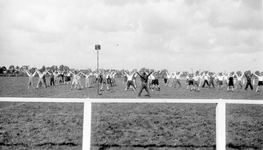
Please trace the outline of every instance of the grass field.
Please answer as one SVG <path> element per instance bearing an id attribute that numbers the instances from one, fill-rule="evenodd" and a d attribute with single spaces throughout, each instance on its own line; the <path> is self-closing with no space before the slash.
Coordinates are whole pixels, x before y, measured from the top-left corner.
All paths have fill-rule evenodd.
<path id="1" fill-rule="evenodd" d="M 199 104 L 135 103 L 92 103 L 92 133 L 91 138 L 92 150 L 127 150 L 191 150 L 195 149 L 202 150 L 215 150 L 215 104 Z M 42 103 L 0 102 L 0 149 L 7 150 L 48 149 L 79 150 L 82 146 L 83 103 Z M 102 91 L 102 95 L 98 95 L 96 87 L 80 90 L 70 90 L 70 85 L 61 84 L 54 87 L 27 90 L 28 77 L 0 77 L 0 97 L 68 98 L 120 98 L 124 99 L 133 98 L 137 98 L 138 90 L 134 91 L 124 91 L 125 86 L 122 82 L 122 78 L 116 79 L 117 86 L 112 87 L 110 91 Z M 227 142 L 228 150 L 246 150 L 263 149 L 263 107 L 260 105 L 249 105 L 229 104 L 227 107 Z M 182 82 L 182 88 L 169 88 L 163 85 L 163 81 L 159 79 L 161 87 L 161 91 L 151 91 L 152 98 L 163 99 L 163 98 L 174 99 L 216 99 L 238 99 L 263 100 L 263 91 L 257 93 L 253 91 L 238 90 L 234 92 L 226 92 L 226 89 L 220 90 L 201 88 L 201 92 L 187 91 L 184 82 Z M 141 98 L 145 99 L 149 99 L 144 91 Z M 35 85 L 38 79 L 35 78 Z"/>
<path id="2" fill-rule="evenodd" d="M 39 98 L 43 97 L 52 98 L 109 98 L 137 98 L 138 93 L 140 89 L 136 89 L 136 91 L 129 90 L 125 92 L 125 86 L 121 77 L 116 79 L 117 86 L 112 87 L 110 91 L 106 90 L 102 91 L 102 95 L 98 95 L 96 87 L 89 88 L 85 88 L 82 90 L 77 90 L 75 89 L 71 91 L 69 85 L 60 84 L 54 87 L 43 88 L 37 89 L 27 89 L 27 85 L 28 79 L 27 77 L 0 77 L 0 97 L 34 97 Z M 151 91 L 151 98 L 164 99 L 168 98 L 175 99 L 240 99 L 259 100 L 263 100 L 263 91 L 257 92 L 249 90 L 247 92 L 243 89 L 238 89 L 234 92 L 227 92 L 225 88 L 221 90 L 210 89 L 206 88 L 201 88 L 200 92 L 197 92 L 186 90 L 186 86 L 182 80 L 182 88 L 171 88 L 164 86 L 163 80 L 161 79 L 159 80 L 161 88 L 161 91 Z M 150 98 L 145 96 L 147 92 L 143 91 L 141 98 Z M 34 81 L 35 85 L 37 82 L 37 78 L 35 78 Z M 82 83 L 84 86 L 84 78 L 82 78 Z M 49 86 L 49 80 L 47 77 L 47 83 Z M 139 84 L 139 79 L 137 79 L 137 83 Z"/>
<path id="3" fill-rule="evenodd" d="M 92 103 L 92 139 L 91 143 L 93 149 L 122 149 L 126 147 L 132 147 L 135 149 L 155 149 L 175 149 L 186 150 L 190 148 L 193 149 L 199 149 L 206 150 L 215 149 L 215 104 L 196 104 L 152 103 Z"/>
<path id="4" fill-rule="evenodd" d="M 215 150 L 215 104 L 194 104 L 142 103 L 94 103 L 92 106 L 92 140 L 91 142 L 93 150 L 105 149 L 110 150 L 128 149 L 141 150 L 162 150 L 166 149 L 181 150 L 191 150 L 195 149 L 202 150 Z M 227 104 L 227 120 L 226 124 L 227 132 L 226 142 L 227 150 L 250 150 L 263 149 L 263 105 L 255 105 Z"/>
<path id="5" fill-rule="evenodd" d="M 82 148 L 83 115 L 83 103 L 59 103 L 23 102 L 0 102 L 0 149 L 3 150 L 70 150 L 81 150 Z"/>
<path id="6" fill-rule="evenodd" d="M 262 150 L 263 148 L 263 105 L 241 104 L 228 104 L 226 108 L 227 128 L 227 145 L 229 148 L 229 150 L 236 149 L 242 149 L 247 150 L 258 149 Z"/>

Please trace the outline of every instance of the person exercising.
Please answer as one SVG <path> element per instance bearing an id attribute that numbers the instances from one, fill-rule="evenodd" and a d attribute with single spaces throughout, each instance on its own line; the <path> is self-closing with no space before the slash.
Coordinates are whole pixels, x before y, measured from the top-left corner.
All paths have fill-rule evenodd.
<path id="1" fill-rule="evenodd" d="M 28 89 L 30 89 L 30 85 L 34 90 L 33 79 L 36 74 L 36 69 L 35 72 L 33 74 L 29 71 L 31 70 L 29 69 L 27 70 L 26 71 L 26 72 L 29 77 L 28 85 Z"/>
<path id="2" fill-rule="evenodd" d="M 149 97 L 151 97 L 149 92 L 148 83 L 148 78 L 153 72 L 154 71 L 151 72 L 147 75 L 145 71 L 144 70 L 142 74 L 138 73 L 140 72 L 135 72 L 140 76 L 141 80 L 141 85 L 140 90 L 138 96 L 139 97 L 140 97 L 143 90 L 144 88 L 148 94 Z"/>

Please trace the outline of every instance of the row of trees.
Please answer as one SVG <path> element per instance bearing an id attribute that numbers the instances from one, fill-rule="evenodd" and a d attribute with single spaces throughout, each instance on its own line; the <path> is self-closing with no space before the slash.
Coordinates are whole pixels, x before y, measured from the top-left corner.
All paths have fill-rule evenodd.
<path id="1" fill-rule="evenodd" d="M 4 66 L 0 67 L 0 74 L 3 75 L 23 75 L 25 74 L 25 70 L 29 69 L 29 66 L 25 65 L 20 67 L 18 66 L 15 67 L 14 65 L 10 65 L 8 68 Z M 69 67 L 67 66 L 62 65 L 58 66 L 54 65 L 50 67 L 47 67 L 43 66 L 40 70 L 40 71 L 44 71 L 46 69 L 54 70 L 58 70 L 62 71 L 65 70 L 69 70 Z M 30 69 L 34 71 L 36 69 L 38 68 L 33 67 L 32 69 L 30 66 Z"/>
<path id="2" fill-rule="evenodd" d="M 25 65 L 20 67 L 18 66 L 10 65 L 8 68 L 4 66 L 0 67 L 0 75 L 17 76 L 26 76 L 25 70 L 28 70 L 29 68 L 29 66 Z M 69 70 L 74 68 L 69 68 L 69 66 L 63 65 L 58 66 L 54 65 L 50 67 L 49 67 L 42 66 L 42 68 L 38 70 L 43 71 L 47 69 L 51 70 L 55 71 L 54 70 L 64 71 Z M 129 70 L 121 69 L 123 70 L 114 70 L 112 71 L 117 71 L 116 75 L 117 77 L 121 77 L 122 76 L 122 72 L 127 71 Z M 167 70 L 165 68 L 163 71 L 162 69 L 160 75 L 163 76 L 164 76 Z M 137 71 L 141 71 L 145 70 L 149 72 L 151 70 L 144 67 Z M 33 72 L 38 68 L 33 67 L 32 69 L 30 66 L 30 71 Z M 87 70 L 82 70 L 80 71 L 86 72 L 90 72 L 93 70 L 89 69 L 85 69 Z M 110 69 L 105 70 L 107 71 Z"/>
<path id="3" fill-rule="evenodd" d="M 5 75 L 10 76 L 27 76 L 25 72 L 25 70 L 29 69 L 29 68 L 30 67 L 25 65 L 20 67 L 18 66 L 10 65 L 8 68 L 4 66 L 0 67 L 0 74 L 1 76 Z M 42 66 L 42 68 L 38 70 L 43 71 L 47 69 L 55 71 L 55 70 L 64 71 L 73 69 L 74 70 L 73 68 L 69 68 L 69 67 L 65 65 L 62 65 L 58 66 L 54 65 L 50 67 L 48 67 Z M 114 70 L 112 71 L 117 71 L 116 75 L 117 77 L 121 77 L 123 72 L 128 70 L 123 69 L 121 70 Z M 166 75 L 167 69 L 162 69 L 164 70 L 160 70 L 159 78 L 160 77 L 164 77 Z M 140 71 L 138 72 L 145 71 L 150 72 L 150 69 L 144 67 L 137 71 Z M 89 69 L 85 69 L 87 70 L 82 70 L 80 71 L 86 72 L 90 72 L 93 70 Z M 30 68 L 31 73 L 32 72 L 33 72 L 38 68 Z M 258 75 L 261 73 L 258 71 L 257 71 L 254 73 Z M 251 71 L 246 71 L 243 73 L 248 74 L 246 73 L 251 73 Z M 241 75 L 241 71 L 236 72 Z M 105 70 L 108 71 L 109 71 L 109 69 Z M 185 74 L 186 73 L 182 74 L 185 75 Z"/>

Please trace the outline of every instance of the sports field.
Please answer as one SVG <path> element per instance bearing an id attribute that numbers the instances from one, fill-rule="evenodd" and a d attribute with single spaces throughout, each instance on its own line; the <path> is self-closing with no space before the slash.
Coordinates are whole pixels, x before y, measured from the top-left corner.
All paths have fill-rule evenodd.
<path id="1" fill-rule="evenodd" d="M 263 149 L 263 105 L 245 104 L 227 104 L 226 107 L 226 120 L 227 120 L 226 124 L 227 136 L 226 134 L 227 142 L 227 146 L 232 149 L 230 150 L 242 149 L 246 150 Z"/>
<path id="2" fill-rule="evenodd" d="M 215 150 L 215 143 L 216 139 L 215 128 L 215 104 L 187 104 L 165 103 L 93 103 L 92 108 L 92 140 L 91 142 L 93 150 L 105 149 L 110 150 L 132 149 L 137 150 L 189 150 Z M 239 104 L 228 104 L 226 108 L 226 124 L 226 142 L 227 150 L 250 150 L 263 149 L 263 105 Z"/>
<path id="3" fill-rule="evenodd" d="M 129 91 L 124 91 L 126 85 L 123 82 L 123 78 L 116 78 L 116 82 L 117 86 L 111 87 L 111 90 L 107 91 L 106 87 L 101 96 L 97 94 L 97 88 L 93 86 L 92 88 L 85 88 L 81 90 L 74 89 L 70 91 L 70 85 L 65 85 L 61 83 L 59 85 L 53 86 L 47 88 L 33 89 L 27 89 L 28 77 L 0 77 L 0 97 L 32 97 L 36 98 L 40 97 L 55 98 L 122 98 L 126 99 L 131 98 L 138 98 L 139 89 L 137 87 L 136 91 L 128 90 Z M 163 80 L 159 79 L 161 91 L 151 91 L 151 98 L 164 99 L 210 99 L 240 99 L 259 100 L 263 100 L 263 92 L 261 88 L 259 92 L 255 92 L 255 87 L 253 91 L 249 89 L 246 91 L 243 89 L 238 89 L 234 92 L 227 92 L 226 88 L 218 90 L 215 89 L 201 88 L 199 92 L 192 91 L 186 90 L 186 86 L 184 81 L 181 82 L 183 88 L 176 88 L 176 89 L 165 86 Z M 142 94 L 141 98 L 149 98 L 144 90 Z M 34 78 L 34 83 L 36 86 L 38 78 Z M 82 85 L 84 85 L 84 78 L 82 78 Z M 49 78 L 47 78 L 47 83 L 49 86 Z M 139 87 L 139 79 L 137 79 L 137 83 Z"/>
<path id="4" fill-rule="evenodd" d="M 32 102 L 6 102 L 0 101 L 0 149 L 3 150 L 58 150 L 81 150 L 82 148 L 83 115 L 83 103 L 54 103 Z"/>
<path id="5" fill-rule="evenodd" d="M 153 149 L 172 149 L 183 150 L 194 149 L 211 150 L 215 149 L 215 143 L 216 139 L 215 130 L 215 104 L 191 104 L 157 103 L 94 103 L 92 106 L 92 139 L 91 143 L 93 149 L 128 149 L 128 148 L 148 150 Z"/>
<path id="6" fill-rule="evenodd" d="M 210 104 L 142 103 L 92 103 L 92 119 L 91 150 L 120 150 L 124 149 L 141 150 L 169 150 L 173 149 L 178 150 L 214 150 L 216 138 L 215 127 L 215 104 Z M 23 150 L 30 149 L 59 149 L 80 150 L 82 146 L 83 114 L 83 104 L 79 103 L 46 103 L 4 102 L 0 101 L 0 148 L 5 149 Z M 0 77 L 1 88 L 0 95 L 2 97 L 67 98 L 120 98 L 124 99 L 133 98 L 137 98 L 138 90 L 134 91 L 130 90 L 124 91 L 125 86 L 121 77 L 116 79 L 117 86 L 112 87 L 110 91 L 106 90 L 102 91 L 102 95 L 97 95 L 97 87 L 70 90 L 70 85 L 60 84 L 54 87 L 27 90 L 28 78 L 22 77 Z M 263 149 L 263 105 L 251 105 L 227 104 L 227 144 L 228 150 L 242 149 L 246 150 Z M 151 98 L 190 99 L 212 99 L 238 99 L 263 100 L 263 92 L 247 91 L 238 89 L 234 92 L 226 92 L 226 89 L 220 90 L 201 88 L 200 92 L 186 90 L 186 85 L 182 81 L 182 88 L 170 88 L 163 85 L 163 81 L 160 79 L 161 91 L 151 91 Z M 145 91 L 141 98 L 149 99 Z M 50 81 L 47 77 L 47 85 Z M 35 85 L 38 79 L 35 78 Z"/>

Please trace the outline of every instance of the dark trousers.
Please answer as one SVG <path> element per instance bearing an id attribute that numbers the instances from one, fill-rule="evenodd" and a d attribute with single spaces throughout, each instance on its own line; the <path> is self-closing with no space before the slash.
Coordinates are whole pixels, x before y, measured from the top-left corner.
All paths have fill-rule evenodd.
<path id="1" fill-rule="evenodd" d="M 50 86 L 53 86 L 51 85 L 55 86 L 54 78 L 50 78 Z"/>
<path id="2" fill-rule="evenodd" d="M 147 83 L 142 83 L 140 89 L 138 96 L 140 97 L 143 90 L 144 89 L 145 89 L 149 96 L 150 96 L 150 95 Z"/>
<path id="3" fill-rule="evenodd" d="M 245 89 L 246 91 L 249 85 L 252 91 L 253 89 L 253 85 L 252 87 L 251 81 L 248 81 L 246 85 Z"/>
<path id="4" fill-rule="evenodd" d="M 214 89 L 214 86 L 215 88 L 213 80 L 210 80 L 209 84 L 209 88 L 212 84 Z"/>
<path id="5" fill-rule="evenodd" d="M 208 80 L 204 80 L 203 86 L 202 87 L 206 86 L 204 85 L 207 84 L 209 86 Z"/>

